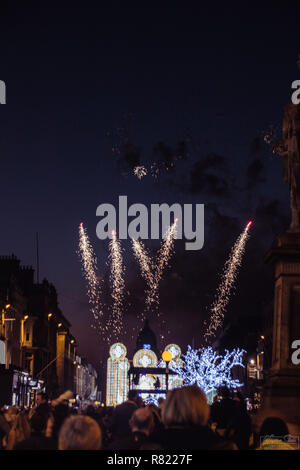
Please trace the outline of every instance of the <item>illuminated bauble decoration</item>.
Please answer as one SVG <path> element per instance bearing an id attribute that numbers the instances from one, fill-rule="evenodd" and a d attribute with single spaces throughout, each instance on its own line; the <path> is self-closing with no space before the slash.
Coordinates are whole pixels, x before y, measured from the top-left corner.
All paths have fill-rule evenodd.
<path id="1" fill-rule="evenodd" d="M 169 344 L 169 345 L 165 347 L 165 351 L 169 351 L 172 355 L 172 360 L 175 361 L 179 360 L 181 356 L 181 350 L 179 346 L 175 344 Z"/>
<path id="2" fill-rule="evenodd" d="M 133 363 L 134 367 L 156 367 L 157 361 L 157 357 L 153 350 L 146 349 L 142 349 L 138 351 L 134 355 L 133 359 Z"/>
<path id="3" fill-rule="evenodd" d="M 172 360 L 172 353 L 169 351 L 165 351 L 162 353 L 162 357 L 163 361 L 164 361 L 168 363 Z"/>
<path id="4" fill-rule="evenodd" d="M 121 343 L 116 343 L 112 345 L 109 352 L 110 353 L 110 357 L 115 360 L 121 360 L 125 358 L 127 353 L 127 350 L 125 345 Z"/>

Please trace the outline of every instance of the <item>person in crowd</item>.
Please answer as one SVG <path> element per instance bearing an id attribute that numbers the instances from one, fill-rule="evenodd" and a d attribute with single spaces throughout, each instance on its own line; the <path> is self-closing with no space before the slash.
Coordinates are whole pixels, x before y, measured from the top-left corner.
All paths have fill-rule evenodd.
<path id="1" fill-rule="evenodd" d="M 58 450 L 101 450 L 102 439 L 101 430 L 97 422 L 88 416 L 80 415 L 75 416 L 71 416 L 65 420 L 60 430 L 58 440 Z"/>
<path id="2" fill-rule="evenodd" d="M 68 405 L 62 402 L 54 407 L 53 410 L 52 415 L 50 415 L 48 423 L 47 436 L 52 438 L 58 444 L 58 440 L 59 432 L 64 422 L 70 415 L 70 410 Z"/>
<path id="3" fill-rule="evenodd" d="M 17 415 L 17 417 L 13 424 L 11 429 L 7 437 L 7 443 L 6 450 L 10 450 L 14 449 L 16 445 L 24 441 L 29 438 L 31 433 L 31 429 L 27 413 L 24 411 Z"/>
<path id="4" fill-rule="evenodd" d="M 219 399 L 212 404 L 211 409 L 211 414 L 210 419 L 216 433 L 220 436 L 235 442 L 239 450 L 246 450 L 249 448 L 249 444 L 251 432 L 251 419 L 247 412 L 245 405 L 241 400 L 240 395 L 237 401 L 232 397 L 229 389 L 223 386 L 218 393 Z"/>
<path id="5" fill-rule="evenodd" d="M 46 436 L 46 431 L 49 417 L 49 413 L 46 413 L 44 409 L 40 410 L 36 410 L 32 416 L 30 420 L 31 433 L 30 437 L 19 443 L 15 445 L 14 450 L 53 450 L 57 449 L 55 441 L 51 438 Z"/>
<path id="6" fill-rule="evenodd" d="M 89 405 L 86 410 L 85 413 L 85 414 L 95 420 L 100 427 L 101 429 L 102 425 L 102 421 L 100 413 L 96 411 L 93 405 Z"/>
<path id="7" fill-rule="evenodd" d="M 112 436 L 112 424 L 113 420 L 114 408 L 112 407 L 105 407 L 102 418 L 102 433 L 103 431 L 102 438 L 102 442 L 103 448 L 107 449 L 112 441 L 113 437 Z"/>
<path id="8" fill-rule="evenodd" d="M 5 405 L 2 405 L 0 409 L 0 449 L 3 449 L 6 445 L 6 439 L 9 433 L 11 428 L 10 424 L 5 417 L 6 409 L 5 410 Z"/>
<path id="9" fill-rule="evenodd" d="M 164 405 L 165 399 L 163 397 L 159 397 L 158 400 L 158 408 L 160 416 L 161 416 L 162 409 Z"/>
<path id="10" fill-rule="evenodd" d="M 13 424 L 17 417 L 17 415 L 19 411 L 18 407 L 14 406 L 9 406 L 9 407 L 6 411 L 4 415 L 5 418 L 9 424 L 11 429 Z"/>
<path id="11" fill-rule="evenodd" d="M 288 428 L 286 424 L 282 419 L 275 417 L 270 417 L 265 419 L 261 427 L 259 434 L 259 439 L 260 445 L 257 450 L 295 450 L 293 446 L 289 442 L 290 437 Z"/>
<path id="12" fill-rule="evenodd" d="M 168 394 L 162 412 L 162 421 L 166 428 L 156 439 L 163 449 L 168 450 L 195 450 L 199 449 L 230 450 L 237 450 L 237 446 L 233 443 L 222 438 L 214 433 L 208 425 L 210 410 L 205 393 L 195 385 L 192 385 L 172 390 Z"/>
<path id="13" fill-rule="evenodd" d="M 152 412 L 154 420 L 154 428 L 152 432 L 155 434 L 160 432 L 164 429 L 164 425 L 162 424 L 161 415 L 160 409 L 154 404 L 150 404 L 146 407 Z"/>
<path id="14" fill-rule="evenodd" d="M 51 407 L 49 406 L 48 401 L 48 397 L 46 393 L 44 392 L 39 392 L 36 397 L 36 407 L 35 409 L 40 411 L 41 412 L 45 411 L 43 412 L 47 413 L 50 412 Z"/>
<path id="15" fill-rule="evenodd" d="M 139 401 L 139 396 L 135 390 L 130 390 L 128 394 L 128 399 L 124 402 L 116 407 L 113 413 L 112 420 L 112 432 L 114 437 L 117 438 L 123 437 L 129 435 L 130 432 L 129 421 L 131 417 L 134 412 L 139 406 L 140 402 Z"/>
<path id="16" fill-rule="evenodd" d="M 131 432 L 126 436 L 120 437 L 113 441 L 109 447 L 109 449 L 114 450 L 137 450 L 147 441 L 149 441 L 149 437 L 152 432 L 154 428 L 154 419 L 152 411 L 147 407 L 142 407 L 144 408 L 139 408 L 134 411 L 129 421 L 129 424 Z"/>

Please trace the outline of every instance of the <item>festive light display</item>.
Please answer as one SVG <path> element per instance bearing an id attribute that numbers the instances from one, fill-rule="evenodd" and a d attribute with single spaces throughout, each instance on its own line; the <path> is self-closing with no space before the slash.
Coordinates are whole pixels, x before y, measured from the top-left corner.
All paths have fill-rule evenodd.
<path id="1" fill-rule="evenodd" d="M 183 364 L 181 368 L 177 363 L 170 363 L 170 369 L 182 377 L 184 385 L 191 385 L 196 384 L 204 391 L 207 396 L 215 391 L 222 386 L 234 389 L 243 385 L 239 380 L 232 377 L 232 368 L 237 365 L 244 368 L 243 359 L 243 355 L 245 351 L 238 348 L 231 351 L 226 350 L 224 356 L 217 354 L 211 346 L 200 349 L 192 349 L 189 345 L 187 352 L 183 357 Z"/>
<path id="2" fill-rule="evenodd" d="M 249 221 L 245 228 L 234 244 L 229 257 L 225 264 L 223 273 L 221 278 L 221 282 L 217 290 L 217 294 L 210 311 L 211 312 L 210 321 L 204 336 L 206 342 L 213 340 L 216 335 L 217 331 L 222 325 L 225 309 L 230 299 L 230 295 L 234 287 L 238 270 L 241 264 L 245 248 L 246 243 L 249 237 L 249 231 L 252 221 Z"/>
<path id="3" fill-rule="evenodd" d="M 106 406 L 115 406 L 123 402 L 127 399 L 128 391 L 128 372 L 130 365 L 128 359 L 126 358 L 127 350 L 124 344 L 120 343 L 116 343 L 111 346 L 110 351 L 110 356 L 107 362 L 107 372 L 106 395 Z"/>
<path id="4" fill-rule="evenodd" d="M 109 256 L 111 267 L 111 273 L 110 278 L 112 285 L 112 299 L 113 297 L 112 315 L 108 319 L 107 325 L 109 330 L 112 330 L 116 336 L 120 335 L 122 328 L 122 308 L 124 293 L 125 282 L 124 281 L 123 274 L 124 270 L 122 258 L 122 254 L 120 242 L 117 238 L 115 231 L 112 231 L 112 238 L 109 244 L 110 253 Z"/>
<path id="5" fill-rule="evenodd" d="M 102 307 L 100 302 L 101 288 L 100 279 L 97 270 L 97 259 L 95 255 L 87 233 L 87 230 L 83 227 L 83 223 L 80 223 L 79 228 L 79 249 L 78 254 L 80 258 L 82 266 L 82 270 L 87 284 L 87 293 L 93 316 L 95 321 L 98 328 L 102 331 L 104 330 L 104 325 L 102 321 L 103 315 Z"/>
<path id="6" fill-rule="evenodd" d="M 157 365 L 157 357 L 154 351 L 153 351 L 149 349 L 139 349 L 135 354 L 133 358 L 133 366 L 136 367 L 156 367 Z"/>

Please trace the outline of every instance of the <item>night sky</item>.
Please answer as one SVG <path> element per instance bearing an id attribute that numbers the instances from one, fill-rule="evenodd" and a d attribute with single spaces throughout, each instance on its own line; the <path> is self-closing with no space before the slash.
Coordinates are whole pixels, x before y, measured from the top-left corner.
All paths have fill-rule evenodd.
<path id="1" fill-rule="evenodd" d="M 181 241 L 175 242 L 175 253 L 161 285 L 161 310 L 171 331 L 166 342 L 176 342 L 183 347 L 192 342 L 198 347 L 201 343 L 204 320 L 215 293 L 223 266 L 231 247 L 249 219 L 254 221 L 234 296 L 228 307 L 225 323 L 229 325 L 227 341 L 229 346 L 244 345 L 248 329 L 261 329 L 263 312 L 272 306 L 272 267 L 263 265 L 263 256 L 274 240 L 289 224 L 289 188 L 282 182 L 280 157 L 272 153 L 268 142 L 280 137 L 283 108 L 291 99 L 291 82 L 300 78 L 296 63 L 299 52 L 299 7 L 285 6 L 252 7 L 248 1 L 234 6 L 188 2 L 164 2 L 164 8 L 154 2 L 146 8 L 139 2 L 116 2 L 98 8 L 80 7 L 46 7 L 30 1 L 26 7 L 14 6 L 17 2 L 1 2 L 0 33 L 0 79 L 5 81 L 7 89 L 7 105 L 0 107 L 0 144 L 1 166 L 0 204 L 1 216 L 0 255 L 16 254 L 24 265 L 36 266 L 35 233 L 40 233 L 40 279 L 46 278 L 56 286 L 61 309 L 72 324 L 72 332 L 79 341 L 80 351 L 97 366 L 106 358 L 104 345 L 90 325 L 92 320 L 78 257 L 78 224 L 83 221 L 92 241 L 107 288 L 106 297 L 109 302 L 108 268 L 107 264 L 108 242 L 96 238 L 96 207 L 103 202 L 117 204 L 118 195 L 127 195 L 130 203 L 205 203 L 205 241 L 203 250 L 186 252 Z M 126 269 L 126 291 L 125 324 L 134 327 L 136 315 L 143 307 L 145 285 L 130 251 L 130 243 L 123 241 Z M 149 174 L 140 181 L 132 173 L 133 159 L 148 167 L 155 161 L 160 169 L 157 180 Z M 164 162 L 168 154 L 175 165 L 167 171 Z M 121 338 L 132 352 L 134 342 L 129 338 Z M 159 246 L 153 242 L 148 244 L 154 250 Z M 180 142 L 182 146 L 179 159 L 177 149 Z M 151 322 L 152 329 L 158 334 L 155 323 Z"/>

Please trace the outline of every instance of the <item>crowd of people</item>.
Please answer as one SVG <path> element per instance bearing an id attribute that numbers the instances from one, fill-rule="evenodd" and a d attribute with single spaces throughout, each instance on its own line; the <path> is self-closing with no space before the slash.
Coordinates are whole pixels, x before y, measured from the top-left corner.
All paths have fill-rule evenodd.
<path id="1" fill-rule="evenodd" d="M 16 407 L 0 408 L 0 450 L 156 450 L 248 450 L 252 449 L 267 450 L 295 450 L 287 438 L 289 431 L 287 425 L 280 418 L 270 417 L 265 420 L 259 430 L 255 431 L 252 421 L 241 394 L 237 393 L 233 396 L 229 390 L 224 388 L 220 390 L 213 404 L 209 406 L 205 394 L 196 386 L 187 386 L 170 391 L 165 400 L 160 397 L 158 405 L 145 405 L 134 389 L 129 392 L 127 401 L 115 407 L 95 407 L 91 405 L 82 412 L 70 407 L 67 399 L 49 402 L 45 393 L 38 394 L 36 407 L 28 410 L 20 410 Z"/>

